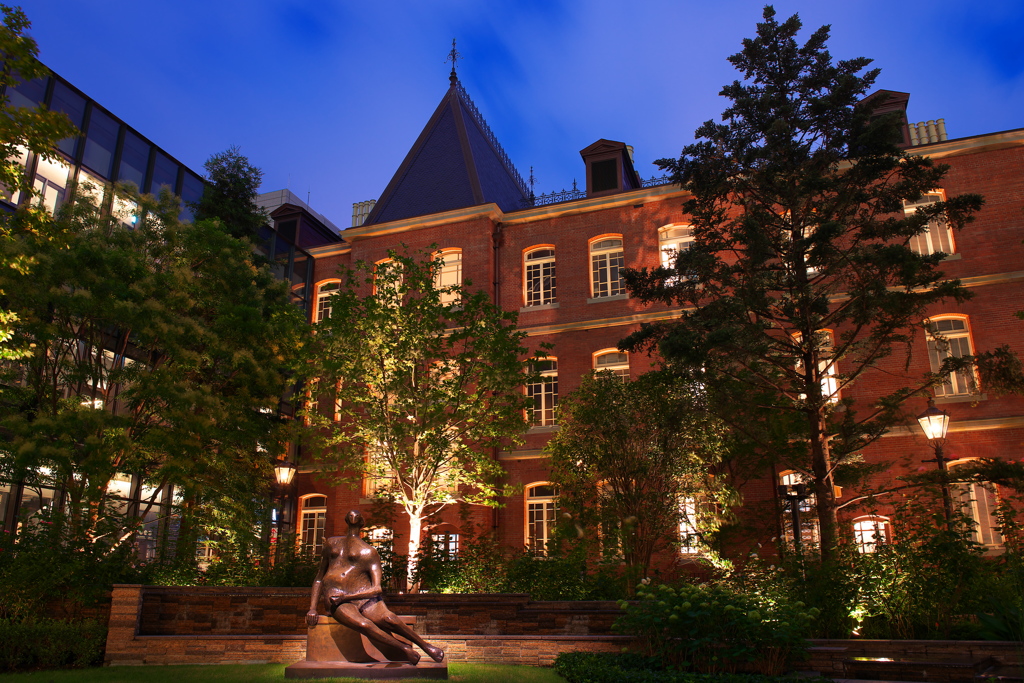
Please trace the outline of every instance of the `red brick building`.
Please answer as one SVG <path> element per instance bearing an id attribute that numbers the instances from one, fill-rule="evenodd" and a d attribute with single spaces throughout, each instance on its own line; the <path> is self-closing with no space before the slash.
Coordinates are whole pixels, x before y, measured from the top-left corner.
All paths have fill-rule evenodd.
<path id="1" fill-rule="evenodd" d="M 685 248 L 690 234 L 681 208 L 687 193 L 665 181 L 643 183 L 632 166 L 631 147 L 603 139 L 581 151 L 587 179 L 586 190 L 534 198 L 454 76 L 452 85 L 394 177 L 362 225 L 343 231 L 344 243 L 311 248 L 318 306 L 313 306 L 313 322 L 328 304 L 339 265 L 380 260 L 402 243 L 415 252 L 435 245 L 445 256 L 448 281 L 470 281 L 506 310 L 515 311 L 531 345 L 553 344 L 550 374 L 558 379 L 536 394 L 539 424 L 528 431 L 523 447 L 493 454 L 505 466 L 508 481 L 524 491 L 495 510 L 480 508 L 473 513 L 472 523 L 495 530 L 501 543 L 509 546 L 542 548 L 556 505 L 543 446 L 557 426 L 553 403 L 577 387 L 583 375 L 600 368 L 635 377 L 652 367 L 649 357 L 617 352 L 617 342 L 644 322 L 674 316 L 670 307 L 643 305 L 627 296 L 618 275 L 619 267 L 655 267 L 671 250 Z M 914 154 L 927 155 L 951 168 L 938 194 L 981 193 L 986 201 L 974 224 L 956 236 L 937 224 L 913 244 L 918 251 L 950 253 L 944 265 L 948 276 L 960 278 L 975 296 L 971 301 L 931 311 L 950 343 L 948 351 L 930 344 L 923 330 L 909 358 L 896 358 L 855 385 L 852 398 L 862 403 L 922 377 L 947 353 L 961 355 L 1005 345 L 1024 351 L 1024 323 L 1012 316 L 1024 303 L 1024 129 L 946 141 L 942 122 L 907 126 L 906 143 Z M 1024 398 L 991 395 L 965 375 L 955 375 L 936 391 L 935 402 L 952 414 L 946 453 L 952 465 L 976 457 L 1024 459 Z M 348 508 L 370 505 L 366 491 L 332 487 L 318 477 L 314 466 L 303 462 L 298 479 L 300 528 L 307 543 L 315 543 L 318 527 L 333 535 Z M 893 431 L 863 453 L 868 462 L 888 461 L 894 467 L 871 482 L 880 485 L 907 467 L 917 467 L 933 453 L 917 424 Z M 744 490 L 745 503 L 773 513 L 761 516 L 764 540 L 788 533 L 777 483 L 796 483 L 790 473 L 779 471 Z M 872 534 L 899 534 L 899 523 L 883 500 L 877 511 L 853 505 L 843 511 L 842 523 L 869 545 Z M 997 551 L 1002 541 L 992 527 L 993 492 L 979 486 L 955 492 L 959 504 L 979 521 L 979 540 Z M 460 533 L 456 510 L 449 510 L 432 533 Z M 895 92 L 886 105 L 906 110 L 908 96 Z M 813 536 L 813 520 L 809 520 L 802 536 Z M 660 558 L 664 564 L 686 557 Z M 847 501 L 859 492 L 843 491 Z"/>

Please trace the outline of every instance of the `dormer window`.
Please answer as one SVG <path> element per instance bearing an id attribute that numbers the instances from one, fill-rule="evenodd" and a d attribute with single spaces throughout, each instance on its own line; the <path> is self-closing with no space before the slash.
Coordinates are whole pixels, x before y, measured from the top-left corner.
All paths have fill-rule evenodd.
<path id="1" fill-rule="evenodd" d="M 640 179 L 633 167 L 632 158 L 632 148 L 628 147 L 625 143 L 601 139 L 580 152 L 586 166 L 587 176 L 587 196 L 599 196 L 642 188 Z"/>

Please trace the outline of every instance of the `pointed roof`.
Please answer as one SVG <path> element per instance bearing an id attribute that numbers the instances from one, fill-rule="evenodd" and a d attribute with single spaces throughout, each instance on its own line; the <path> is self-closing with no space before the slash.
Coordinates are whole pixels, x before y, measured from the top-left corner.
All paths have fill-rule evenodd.
<path id="1" fill-rule="evenodd" d="M 494 202 L 504 211 L 514 211 L 522 208 L 529 194 L 526 185 L 457 78 L 452 74 L 450 87 L 364 223 L 370 225 Z"/>

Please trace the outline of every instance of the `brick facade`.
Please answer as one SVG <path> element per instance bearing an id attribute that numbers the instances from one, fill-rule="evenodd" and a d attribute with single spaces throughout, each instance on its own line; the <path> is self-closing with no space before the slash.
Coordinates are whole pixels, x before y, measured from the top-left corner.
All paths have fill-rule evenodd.
<path id="1" fill-rule="evenodd" d="M 376 262 L 403 244 L 411 250 L 461 248 L 464 279 L 488 293 L 501 308 L 519 313 L 519 327 L 527 332 L 529 346 L 552 343 L 551 357 L 557 359 L 560 396 L 570 393 L 594 366 L 594 353 L 610 349 L 644 322 L 672 317 L 674 310 L 664 305 L 644 305 L 623 295 L 601 298 L 593 297 L 589 245 L 597 238 L 613 236 L 622 240 L 625 265 L 636 268 L 660 265 L 659 228 L 688 222 L 681 209 L 687 193 L 669 184 L 513 211 L 490 204 L 348 229 L 343 234 L 345 244 L 316 248 L 315 283 L 336 277 L 338 267 L 359 261 Z M 932 316 L 956 316 L 968 322 L 973 348 L 979 351 L 1006 345 L 1017 351 L 1024 349 L 1024 325 L 1012 313 L 1024 307 L 1024 129 L 924 145 L 911 150 L 951 166 L 941 189 L 949 196 L 970 192 L 983 194 L 986 203 L 972 224 L 955 237 L 955 252 L 942 265 L 949 278 L 960 278 L 975 296 L 970 301 L 934 308 Z M 1016 460 L 1024 458 L 1024 398 L 989 394 L 982 386 L 980 394 L 936 401 L 952 414 L 947 456 L 957 459 L 992 457 Z M 917 381 L 931 369 L 923 330 L 906 355 L 897 354 L 854 384 L 843 397 L 854 398 L 857 409 L 865 409 L 877 397 Z M 868 481 L 873 487 L 889 482 L 903 472 L 916 470 L 932 450 L 914 423 L 863 450 L 866 461 L 890 463 L 891 468 Z M 524 487 L 549 480 L 548 464 L 542 450 L 555 428 L 531 428 L 521 448 L 494 454 L 505 466 L 508 483 Z M 760 527 L 734 551 L 746 552 L 757 542 L 780 536 L 776 480 L 770 475 L 748 484 L 743 492 L 750 518 L 758 518 Z M 555 249 L 558 302 L 552 305 L 524 306 L 524 254 L 537 246 Z M 526 543 L 524 494 L 516 494 L 496 510 L 475 509 L 469 521 L 478 529 L 493 530 L 502 545 L 521 549 Z M 299 496 L 316 492 L 329 496 L 327 534 L 342 532 L 336 523 L 351 507 L 369 507 L 361 492 L 330 485 L 308 466 L 299 476 Z M 641 354 L 630 354 L 630 375 L 646 372 L 655 361 Z M 461 528 L 455 510 L 440 515 L 448 530 Z M 890 516 L 893 507 L 883 500 L 869 512 Z M 870 511 L 852 506 L 842 524 L 849 526 L 853 517 Z M 906 404 L 911 415 L 925 407 L 923 399 Z M 660 557 L 662 566 L 678 565 L 679 557 Z M 899 533 L 899 520 L 892 519 L 893 533 Z M 846 490 L 844 496 L 857 496 L 860 491 Z M 406 533 L 399 516 L 398 535 Z"/>

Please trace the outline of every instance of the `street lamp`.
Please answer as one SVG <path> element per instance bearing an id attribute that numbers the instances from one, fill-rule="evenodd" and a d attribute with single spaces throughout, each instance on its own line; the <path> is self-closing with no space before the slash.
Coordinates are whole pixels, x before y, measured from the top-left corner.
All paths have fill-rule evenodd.
<path id="1" fill-rule="evenodd" d="M 295 464 L 285 460 L 280 461 L 276 461 L 274 467 L 276 481 L 280 486 L 285 487 L 289 485 L 292 481 L 296 472 L 297 468 Z"/>
<path id="2" fill-rule="evenodd" d="M 952 498 L 950 492 L 946 475 L 948 458 L 944 457 L 943 447 L 949 423 L 949 416 L 947 412 L 936 408 L 933 398 L 928 399 L 928 408 L 916 418 L 933 447 L 935 454 L 935 458 L 921 461 L 924 462 L 935 462 L 941 474 L 941 486 L 945 518 L 950 531 L 954 531 Z"/>

